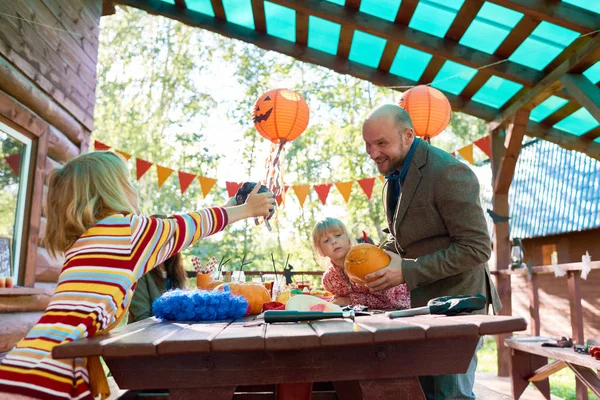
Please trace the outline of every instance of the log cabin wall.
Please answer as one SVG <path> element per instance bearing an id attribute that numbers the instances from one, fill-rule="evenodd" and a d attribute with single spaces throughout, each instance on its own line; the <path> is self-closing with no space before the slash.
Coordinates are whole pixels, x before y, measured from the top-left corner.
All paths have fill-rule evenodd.
<path id="1" fill-rule="evenodd" d="M 0 292 L 0 352 L 8 350 L 30 329 L 46 306 L 51 295 L 60 271 L 62 260 L 53 259 L 39 243 L 45 229 L 45 217 L 42 205 L 46 189 L 45 180 L 49 170 L 88 150 L 93 123 L 100 18 L 102 14 L 102 0 L 13 0 L 0 2 L 0 121 L 33 140 L 23 232 L 19 284 L 36 289 L 20 289 L 19 295 Z"/>
<path id="2" fill-rule="evenodd" d="M 587 249 L 593 261 L 600 260 L 600 228 L 581 232 L 574 232 L 563 234 L 523 240 L 526 262 L 531 261 L 533 266 L 550 265 L 550 254 L 556 249 L 559 263 L 581 262 L 581 258 Z M 557 277 L 552 274 L 538 274 L 541 336 L 571 336 L 571 329 L 570 310 L 568 293 L 567 276 Z M 598 295 L 600 286 L 600 271 L 593 269 L 586 280 L 581 279 L 581 289 L 584 331 L 585 339 L 591 339 L 600 340 L 600 299 Z M 529 295 L 526 277 L 512 275 L 512 298 L 513 314 L 529 320 Z"/>

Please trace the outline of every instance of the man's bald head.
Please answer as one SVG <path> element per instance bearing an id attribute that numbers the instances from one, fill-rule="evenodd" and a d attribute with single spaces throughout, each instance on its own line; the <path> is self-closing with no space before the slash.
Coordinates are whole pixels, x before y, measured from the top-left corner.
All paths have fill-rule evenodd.
<path id="1" fill-rule="evenodd" d="M 365 122 L 380 119 L 391 119 L 398 127 L 409 128 L 413 128 L 412 120 L 409 114 L 401 107 L 395 104 L 384 104 L 372 110 L 366 118 Z"/>

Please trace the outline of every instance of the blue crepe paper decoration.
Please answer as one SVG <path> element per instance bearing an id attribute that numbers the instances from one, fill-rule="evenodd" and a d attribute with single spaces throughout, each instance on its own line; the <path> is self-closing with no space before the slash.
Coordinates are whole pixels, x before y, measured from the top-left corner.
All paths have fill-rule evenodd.
<path id="1" fill-rule="evenodd" d="M 222 291 L 217 290 L 213 291 L 196 290 L 190 291 L 178 289 L 166 292 L 160 297 L 154 300 L 152 307 L 153 314 L 160 319 L 178 321 L 210 321 L 240 318 L 246 315 L 248 307 L 248 302 L 244 297 L 232 295 L 228 286 Z"/>

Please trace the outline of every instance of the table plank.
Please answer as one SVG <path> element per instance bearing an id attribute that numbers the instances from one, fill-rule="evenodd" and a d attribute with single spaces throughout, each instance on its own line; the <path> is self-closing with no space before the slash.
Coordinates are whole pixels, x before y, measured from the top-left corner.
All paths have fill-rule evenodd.
<path id="1" fill-rule="evenodd" d="M 502 333 L 510 333 L 527 329 L 527 323 L 525 319 L 512 316 L 508 316 L 478 315 L 462 315 L 453 317 L 456 320 L 472 323 L 478 326 L 480 335 L 490 335 Z"/>
<path id="2" fill-rule="evenodd" d="M 309 323 L 273 323 L 267 324 L 265 338 L 265 342 L 266 350 L 295 350 L 311 348 L 316 348 L 320 346 L 320 340 L 318 335 Z"/>
<path id="3" fill-rule="evenodd" d="M 344 319 L 328 319 L 330 320 L 314 321 L 310 322 L 310 324 L 318 336 L 320 341 L 321 346 L 344 346 L 354 344 L 368 344 L 373 343 L 373 333 L 358 324 L 355 331 L 355 325 L 352 321 Z"/>
<path id="4" fill-rule="evenodd" d="M 157 345 L 157 354 L 175 354 L 196 353 L 211 352 L 211 341 L 224 329 L 231 323 L 231 321 L 223 322 L 212 322 L 207 322 L 173 323 L 179 325 L 182 329 L 175 335 L 171 335 Z"/>
<path id="5" fill-rule="evenodd" d="M 432 339 L 455 337 L 459 337 L 479 335 L 479 328 L 476 324 L 459 320 L 454 317 L 450 317 L 438 315 L 426 315 L 424 316 L 416 316 L 404 318 L 401 318 L 402 322 L 412 325 L 421 326 L 425 331 L 426 337 Z"/>
<path id="6" fill-rule="evenodd" d="M 54 347 L 52 353 L 53 357 L 58 359 L 67 358 L 98 356 L 102 355 L 103 347 L 115 341 L 130 335 L 136 334 L 153 325 L 159 323 L 159 319 L 149 318 L 138 322 L 115 329 L 107 334 L 90 337 Z"/>
<path id="7" fill-rule="evenodd" d="M 265 346 L 265 340 L 266 324 L 257 325 L 255 320 L 255 316 L 250 316 L 235 320 L 229 325 L 215 336 L 211 341 L 211 351 L 236 351 L 259 350 L 264 350 Z"/>
<path id="8" fill-rule="evenodd" d="M 574 351 L 570 348 L 542 347 L 541 343 L 537 343 L 529 341 L 523 342 L 519 342 L 518 337 L 505 340 L 505 345 L 511 348 L 527 353 L 534 351 L 534 354 L 544 357 L 553 358 L 559 360 L 593 369 L 600 370 L 600 361 L 595 359 L 588 354 L 581 354 Z"/>
<path id="9" fill-rule="evenodd" d="M 412 324 L 405 323 L 400 319 L 389 319 L 386 315 L 380 314 L 378 315 L 357 317 L 356 322 L 363 328 L 373 333 L 373 340 L 377 343 L 385 342 L 406 341 L 424 339 L 426 334 L 424 327 Z"/>
<path id="10" fill-rule="evenodd" d="M 183 328 L 179 325 L 175 324 L 169 321 L 161 321 L 133 334 L 122 337 L 106 345 L 102 346 L 102 355 L 106 357 L 119 357 L 142 356 L 148 356 L 157 354 L 157 345 L 170 336 L 179 333 Z"/>

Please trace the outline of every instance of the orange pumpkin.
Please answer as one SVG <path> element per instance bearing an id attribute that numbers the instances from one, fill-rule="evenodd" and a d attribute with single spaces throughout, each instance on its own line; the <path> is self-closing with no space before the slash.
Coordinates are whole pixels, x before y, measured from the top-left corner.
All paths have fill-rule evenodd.
<path id="1" fill-rule="evenodd" d="M 207 286 L 205 290 L 210 291 L 214 289 L 225 282 L 221 281 L 222 280 L 213 280 L 215 281 L 211 281 Z"/>
<path id="2" fill-rule="evenodd" d="M 405 109 L 411 118 L 416 136 L 422 137 L 427 140 L 441 133 L 449 124 L 452 110 L 449 102 L 445 95 L 440 91 L 430 86 L 424 85 L 420 85 L 407 90 L 403 95 L 399 102 L 399 106 Z"/>
<path id="3" fill-rule="evenodd" d="M 249 303 L 247 315 L 251 315 L 260 314 L 263 304 L 271 301 L 271 297 L 267 289 L 261 284 L 237 282 L 229 282 L 217 286 L 215 290 L 223 290 L 224 286 L 229 286 L 231 293 L 235 295 L 242 295 Z"/>
<path id="4" fill-rule="evenodd" d="M 345 271 L 351 280 L 359 282 L 366 282 L 365 277 L 366 275 L 388 266 L 391 260 L 390 256 L 378 247 L 374 245 L 366 243 L 362 243 L 352 247 L 345 258 Z"/>
<path id="5" fill-rule="evenodd" d="M 266 92 L 255 103 L 253 114 L 253 120 L 255 127 L 260 134 L 265 138 L 276 144 L 291 142 L 302 134 L 308 125 L 309 119 L 309 109 L 307 104 L 303 98 L 297 93 L 287 89 L 275 89 Z"/>

